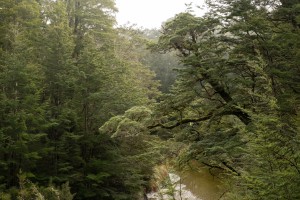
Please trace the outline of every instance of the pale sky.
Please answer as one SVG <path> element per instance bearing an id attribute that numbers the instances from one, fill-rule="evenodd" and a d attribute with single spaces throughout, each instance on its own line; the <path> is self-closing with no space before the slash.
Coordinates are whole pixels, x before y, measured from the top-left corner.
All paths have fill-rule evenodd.
<path id="1" fill-rule="evenodd" d="M 187 7 L 184 5 L 192 2 L 196 6 L 204 6 L 204 0 L 116 0 L 116 5 L 119 11 L 116 16 L 118 25 L 123 25 L 128 23 L 128 21 L 130 25 L 135 24 L 139 27 L 148 28 L 160 28 L 162 23 L 170 18 L 175 16 L 175 14 L 185 11 Z M 197 8 L 195 14 L 201 15 L 204 11 Z"/>

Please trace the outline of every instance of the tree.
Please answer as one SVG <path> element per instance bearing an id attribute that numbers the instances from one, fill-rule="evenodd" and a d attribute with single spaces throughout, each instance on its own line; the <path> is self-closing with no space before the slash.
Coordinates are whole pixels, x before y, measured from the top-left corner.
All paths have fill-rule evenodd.
<path id="1" fill-rule="evenodd" d="M 5 1 L 1 6 L 2 28 L 5 32 L 1 32 L 1 47 L 0 51 L 1 63 L 0 79 L 1 89 L 0 99 L 1 109 L 1 123 L 0 133 L 1 149 L 0 153 L 1 157 L 1 177 L 2 187 L 5 188 L 16 186 L 18 182 L 18 174 L 20 169 L 30 173 L 30 169 L 36 166 L 36 162 L 40 159 L 41 148 L 35 144 L 45 137 L 43 126 L 47 123 L 43 117 L 45 105 L 40 104 L 40 88 L 37 87 L 41 83 L 38 74 L 39 72 L 37 60 L 32 59 L 37 42 L 34 37 L 40 35 L 39 28 L 42 22 L 39 16 L 40 7 L 38 3 L 34 1 L 29 1 L 9 2 Z M 36 119 L 35 116 L 42 116 Z"/>
<path id="2" fill-rule="evenodd" d="M 43 94 L 42 99 L 47 106 L 47 112 L 45 117 L 50 123 L 47 127 L 47 146 L 50 151 L 43 156 L 43 165 L 42 169 L 52 176 L 58 178 L 60 173 L 66 173 L 61 168 L 67 167 L 62 158 L 65 153 L 63 149 L 59 150 L 62 140 L 67 134 L 72 133 L 76 125 L 76 114 L 73 110 L 72 107 L 74 96 L 76 75 L 76 68 L 71 59 L 74 46 L 72 39 L 72 32 L 68 25 L 68 20 L 65 6 L 62 1 L 45 1 L 42 6 L 44 7 L 43 17 L 47 25 L 44 27 L 43 44 L 44 50 L 42 51 L 43 55 L 43 59 L 41 63 L 43 79 Z M 47 167 L 50 165 L 54 167 L 51 168 Z M 66 182 L 65 178 L 62 182 Z"/>
<path id="3" fill-rule="evenodd" d="M 152 123 L 152 113 L 151 108 L 143 106 L 135 106 L 126 111 L 123 115 L 116 116 L 107 121 L 104 125 L 99 128 L 100 134 L 104 134 L 113 138 L 119 145 L 121 157 L 118 159 L 119 163 L 122 168 L 116 168 L 119 170 L 123 168 L 124 171 L 121 171 L 123 179 L 125 180 L 125 185 L 129 189 L 128 194 L 132 195 L 130 199 L 139 199 L 136 195 L 143 191 L 147 191 L 149 188 L 149 183 L 153 173 L 154 166 L 164 160 L 163 150 L 165 146 L 157 136 L 151 135 L 147 127 L 148 125 Z"/>
<path id="4" fill-rule="evenodd" d="M 171 94 L 167 95 L 159 108 L 158 116 L 164 116 L 160 123 L 149 126 L 150 129 L 159 127 L 181 131 L 177 138 L 186 140 L 191 146 L 187 154 L 188 158 L 198 160 L 212 169 L 217 169 L 236 175 L 232 193 L 228 194 L 228 198 L 266 199 L 275 198 L 282 199 L 286 198 L 293 199 L 298 198 L 299 192 L 291 192 L 286 185 L 292 177 L 294 183 L 289 186 L 295 190 L 298 183 L 294 178 L 299 177 L 298 163 L 299 159 L 299 150 L 296 144 L 299 136 L 295 119 L 295 106 L 298 107 L 297 81 L 291 81 L 297 79 L 296 65 L 298 46 L 299 29 L 292 20 L 286 20 L 287 13 L 280 17 L 281 9 L 287 11 L 285 6 L 296 8 L 296 4 L 281 2 L 270 3 L 266 1 L 209 1 L 212 11 L 203 17 L 196 17 L 189 13 L 181 13 L 163 27 L 163 33 L 154 49 L 162 51 L 176 50 L 181 61 L 185 67 L 179 71 L 179 75 Z M 293 43 L 293 49 L 287 49 L 288 43 Z M 286 104 L 287 101 L 293 101 L 293 104 Z M 284 36 L 290 38 L 283 41 Z"/>

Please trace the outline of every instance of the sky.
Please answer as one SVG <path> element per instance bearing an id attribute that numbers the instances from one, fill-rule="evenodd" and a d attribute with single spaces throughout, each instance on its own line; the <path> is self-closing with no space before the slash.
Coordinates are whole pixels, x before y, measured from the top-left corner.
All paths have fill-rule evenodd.
<path id="1" fill-rule="evenodd" d="M 131 25 L 135 24 L 139 27 L 147 28 L 151 29 L 152 28 L 160 28 L 162 23 L 174 16 L 178 13 L 185 11 L 187 7 L 184 5 L 188 3 L 193 3 L 193 5 L 202 6 L 204 5 L 204 0 L 116 0 L 116 6 L 119 11 L 116 15 L 118 25 L 130 24 Z M 197 9 L 197 16 L 205 11 Z"/>

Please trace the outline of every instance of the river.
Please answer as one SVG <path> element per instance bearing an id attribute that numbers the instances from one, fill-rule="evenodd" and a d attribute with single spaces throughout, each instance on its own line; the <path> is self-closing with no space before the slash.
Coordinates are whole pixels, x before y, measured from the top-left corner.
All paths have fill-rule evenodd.
<path id="1" fill-rule="evenodd" d="M 164 183 L 160 185 L 156 192 L 152 192 L 147 194 L 149 200 L 162 200 L 160 199 L 169 200 L 217 200 L 221 197 L 224 192 L 224 189 L 222 189 L 222 185 L 219 179 L 209 173 L 208 169 L 203 167 L 199 166 L 198 167 L 189 169 L 184 171 L 185 172 L 181 172 L 174 170 L 168 170 L 167 174 L 168 174 L 166 178 L 170 179 L 168 185 L 164 180 Z"/>

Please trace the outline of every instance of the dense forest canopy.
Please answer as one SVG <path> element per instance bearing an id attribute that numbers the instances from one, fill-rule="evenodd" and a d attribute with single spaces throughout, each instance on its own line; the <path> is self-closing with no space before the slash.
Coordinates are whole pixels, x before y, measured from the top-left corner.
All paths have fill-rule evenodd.
<path id="1" fill-rule="evenodd" d="M 226 191 L 219 199 L 300 199 L 300 136 L 299 132 L 300 78 L 300 0 L 206 0 L 209 10 L 202 18 L 194 15 L 192 10 L 178 14 L 163 24 L 160 30 L 142 30 L 134 26 L 117 27 L 114 15 L 117 9 L 113 0 L 0 0 L 0 199 L 85 199 L 102 200 L 141 199 L 150 189 L 154 166 L 171 158 L 180 169 L 189 167 L 191 161 L 200 163 L 223 181 Z"/>

